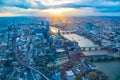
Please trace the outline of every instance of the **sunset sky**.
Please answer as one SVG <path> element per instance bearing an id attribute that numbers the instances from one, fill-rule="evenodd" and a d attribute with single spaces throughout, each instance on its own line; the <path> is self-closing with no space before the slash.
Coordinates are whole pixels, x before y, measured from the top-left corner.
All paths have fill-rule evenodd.
<path id="1" fill-rule="evenodd" d="M 0 16 L 45 16 L 56 15 L 73 16 L 120 16 L 120 0 L 0 0 Z"/>

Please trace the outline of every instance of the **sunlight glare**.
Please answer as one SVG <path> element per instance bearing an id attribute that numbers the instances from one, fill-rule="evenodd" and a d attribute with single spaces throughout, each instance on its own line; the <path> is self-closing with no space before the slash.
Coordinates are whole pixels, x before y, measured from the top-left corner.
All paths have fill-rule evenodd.
<path id="1" fill-rule="evenodd" d="M 74 12 L 76 10 L 72 8 L 52 8 L 50 9 L 42 10 L 43 12 L 52 14 L 53 15 L 62 15 L 67 13 Z"/>

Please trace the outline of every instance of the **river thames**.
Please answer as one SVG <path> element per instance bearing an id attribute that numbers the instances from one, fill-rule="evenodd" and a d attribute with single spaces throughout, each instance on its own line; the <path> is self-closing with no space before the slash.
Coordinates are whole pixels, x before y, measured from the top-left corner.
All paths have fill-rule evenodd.
<path id="1" fill-rule="evenodd" d="M 102 71 L 107 75 L 108 75 L 109 79 L 112 80 L 120 80 L 120 61 L 101 61 L 97 62 L 94 62 L 94 63 L 98 68 L 98 69 Z M 87 47 L 98 46 L 100 45 L 94 44 L 95 43 L 90 40 L 84 37 L 73 33 L 74 34 L 69 34 L 61 35 L 70 40 L 72 40 L 78 42 L 78 45 L 81 47 Z M 88 52 L 83 52 L 84 54 L 88 56 L 91 55 L 97 55 L 95 54 L 100 55 L 105 55 L 106 54 L 107 56 L 108 52 L 106 51 L 86 51 Z M 60 29 L 52 28 L 56 30 L 55 31 L 59 30 Z"/>
<path id="2" fill-rule="evenodd" d="M 98 69 L 102 71 L 107 75 L 108 75 L 109 79 L 112 80 L 120 80 L 120 61 L 106 61 L 102 62 L 94 62 L 94 63 L 98 68 Z M 82 36 L 75 34 L 66 34 L 64 35 L 63 36 L 70 40 L 72 40 L 77 41 L 79 46 L 86 47 L 95 46 L 99 46 L 95 44 L 90 40 Z M 105 55 L 106 54 L 107 56 L 108 52 L 106 51 L 86 51 L 88 52 L 83 52 L 84 54 L 88 56 L 91 55 L 97 55 L 95 54 L 100 55 Z"/>
<path id="3" fill-rule="evenodd" d="M 98 68 L 98 69 L 102 71 L 106 74 L 107 74 L 110 80 L 120 80 L 120 61 L 105 61 L 103 62 L 94 62 L 94 63 Z M 90 40 L 78 35 L 74 34 L 70 35 L 72 34 L 66 34 L 68 35 L 63 35 L 66 37 L 71 40 L 74 40 L 78 42 L 79 46 L 85 47 L 90 46 L 99 46 L 95 44 Z M 97 55 L 95 54 L 100 55 L 104 55 L 109 53 L 106 51 L 86 51 L 88 52 L 83 52 L 84 54 L 88 56 L 91 55 Z M 74 35 L 74 39 L 73 37 Z"/>
<path id="4" fill-rule="evenodd" d="M 98 69 L 102 71 L 106 74 L 107 74 L 110 80 L 120 80 L 120 61 L 106 61 L 104 62 L 94 62 L 94 63 L 98 68 Z"/>

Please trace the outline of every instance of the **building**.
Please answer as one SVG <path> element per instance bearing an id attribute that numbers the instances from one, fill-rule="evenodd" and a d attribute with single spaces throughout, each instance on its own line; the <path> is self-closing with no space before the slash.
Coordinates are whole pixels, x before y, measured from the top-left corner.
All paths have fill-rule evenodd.
<path id="1" fill-rule="evenodd" d="M 52 75 L 52 78 L 55 80 L 62 80 L 60 73 L 61 72 L 54 72 L 56 73 Z"/>
<path id="2" fill-rule="evenodd" d="M 66 79 L 69 80 L 75 80 L 75 76 L 72 70 L 68 70 L 70 71 L 66 71 Z"/>
<path id="3" fill-rule="evenodd" d="M 63 57 L 61 58 L 57 58 L 54 63 L 56 64 L 54 65 L 61 65 L 69 61 L 69 58 L 67 57 Z"/>

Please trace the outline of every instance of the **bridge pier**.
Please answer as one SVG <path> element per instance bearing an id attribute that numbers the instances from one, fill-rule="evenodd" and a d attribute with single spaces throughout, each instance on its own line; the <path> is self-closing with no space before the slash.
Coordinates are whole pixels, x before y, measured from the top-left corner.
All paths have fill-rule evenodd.
<path id="1" fill-rule="evenodd" d="M 91 48 L 89 46 L 89 51 L 91 51 Z"/>
<path id="2" fill-rule="evenodd" d="M 85 48 L 83 48 L 83 51 L 85 51 Z"/>
<path id="3" fill-rule="evenodd" d="M 99 48 L 95 48 L 95 51 L 99 50 L 97 49 Z"/>

